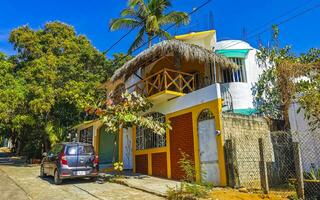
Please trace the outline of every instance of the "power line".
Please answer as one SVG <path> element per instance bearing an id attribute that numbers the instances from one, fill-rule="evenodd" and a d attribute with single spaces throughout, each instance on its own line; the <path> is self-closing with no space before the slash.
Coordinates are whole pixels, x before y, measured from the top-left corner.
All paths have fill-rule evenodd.
<path id="1" fill-rule="evenodd" d="M 213 0 L 208 0 L 199 6 L 195 8 L 190 12 L 186 15 L 188 15 L 188 17 L 196 12 L 203 7 L 210 3 Z M 181 18 L 179 21 L 171 25 L 163 31 L 168 31 L 170 29 L 175 26 L 183 20 Z M 143 44 L 132 51 L 133 52 L 140 49 L 141 48 L 147 44 L 148 44 L 148 41 L 144 43 Z M 160 36 L 156 35 L 152 37 L 151 40 L 151 41 Z"/>
<path id="2" fill-rule="evenodd" d="M 302 4 L 300 4 L 294 7 L 294 8 L 287 11 L 275 17 L 274 17 L 265 23 L 261 26 L 257 27 L 252 30 L 251 31 L 251 32 L 255 32 L 263 28 L 268 25 L 273 24 L 271 23 L 278 19 L 286 16 L 303 7 L 304 7 L 311 2 L 315 0 L 309 0 L 307 1 Z"/>
<path id="3" fill-rule="evenodd" d="M 320 4 L 317 4 L 296 14 L 284 20 L 283 20 L 276 24 L 278 26 L 282 25 L 300 16 L 320 7 Z M 210 3 L 213 0 L 208 0 L 187 14 L 189 16 L 196 12 L 203 7 Z M 252 33 L 248 35 L 247 39 L 251 39 L 252 38 L 260 35 L 264 33 L 270 29 L 271 28 L 267 28 L 262 31 L 257 33 Z M 141 45 L 132 51 L 132 53 L 140 49 L 148 43 L 148 42 L 149 41 L 145 42 Z M 118 63 L 121 61 L 126 58 L 131 54 L 126 54 L 126 55 L 118 60 L 117 61 L 114 65 L 120 64 Z M 168 28 L 164 30 L 167 31 L 171 28 L 175 26 L 176 24 L 180 23 L 182 19 L 168 27 Z M 238 44 L 242 42 L 240 41 L 237 42 L 226 47 L 223 48 L 228 48 Z M 156 35 L 151 38 L 151 41 L 160 36 Z M 122 38 L 122 39 L 126 37 L 129 33 L 126 33 Z M 121 41 L 117 41 L 115 45 L 112 45 L 114 46 L 108 49 L 110 49 L 120 42 Z M 132 30 L 128 31 L 131 32 Z"/>
<path id="4" fill-rule="evenodd" d="M 120 43 L 120 41 L 126 37 L 137 27 L 141 24 L 144 22 L 142 22 L 132 28 L 125 34 L 120 38 L 106 50 L 102 52 L 104 53 L 102 54 L 106 54 L 114 47 L 119 43 Z"/>
<path id="5" fill-rule="evenodd" d="M 191 12 L 187 13 L 187 15 L 188 17 L 196 12 L 211 2 L 213 0 L 207 0 L 207 1 L 203 3 L 197 7 L 192 10 Z M 168 31 L 170 29 L 175 26 L 183 20 L 184 19 L 181 19 L 179 20 L 164 30 L 164 31 Z M 147 44 L 148 44 L 149 40 L 145 42 L 141 45 L 133 50 L 132 53 L 140 49 Z M 119 62 L 127 58 L 130 54 L 126 54 L 126 55 L 118 60 L 117 61 L 114 65 L 120 64 L 119 63 Z M 160 36 L 158 35 L 153 36 L 150 40 L 151 40 L 151 41 Z M 128 33 L 126 34 L 122 37 L 122 39 L 128 35 L 130 33 Z M 112 48 L 116 45 L 116 43 L 118 43 L 121 41 L 117 41 L 113 47 Z M 131 32 L 132 32 L 132 30 L 128 31 Z M 109 50 L 111 49 L 110 47 Z"/>
<path id="6" fill-rule="evenodd" d="M 106 50 L 102 52 L 104 53 L 102 54 L 106 54 L 114 47 L 119 43 L 126 37 L 136 28 L 143 24 L 146 20 L 145 18 L 143 21 L 142 21 L 138 24 L 133 27 L 126 33 L 122 36 Z M 206 5 L 212 1 L 213 0 L 209 0 L 207 1 L 196 8 L 193 9 L 192 12 L 188 13 L 188 16 L 191 15 L 198 10 Z M 175 23 L 167 29 L 166 30 L 166 31 L 176 25 L 176 24 L 181 22 L 181 20 L 179 20 L 179 21 Z M 155 38 L 150 39 L 152 40 Z M 141 45 L 143 46 L 146 44 Z M 138 48 L 140 48 L 139 46 Z M 132 52 L 134 52 L 133 50 Z"/>
<path id="7" fill-rule="evenodd" d="M 283 20 L 276 24 L 275 25 L 279 26 L 284 24 L 296 18 L 314 10 L 320 7 L 320 4 L 317 4 L 300 12 L 288 18 Z M 260 35 L 270 30 L 270 28 L 265 28 L 265 29 L 257 33 L 253 33 L 249 34 L 250 36 L 246 39 L 250 39 L 252 38 Z M 238 44 L 242 42 L 240 41 L 239 41 L 235 42 L 235 43 L 225 47 L 223 48 L 228 48 Z"/>

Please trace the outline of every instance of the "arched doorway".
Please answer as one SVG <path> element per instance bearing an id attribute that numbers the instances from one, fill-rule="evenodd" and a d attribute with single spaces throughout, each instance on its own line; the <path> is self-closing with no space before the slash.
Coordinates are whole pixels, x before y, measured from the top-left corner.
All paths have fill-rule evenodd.
<path id="1" fill-rule="evenodd" d="M 99 169 L 102 170 L 106 168 L 109 168 L 113 166 L 113 162 L 117 162 L 119 158 L 118 159 L 119 145 L 119 138 L 118 134 L 108 133 L 105 126 L 104 125 L 99 128 L 98 134 L 99 132 Z"/>
<path id="2" fill-rule="evenodd" d="M 209 109 L 205 109 L 199 114 L 198 119 L 198 124 L 199 146 L 199 152 L 201 171 L 201 178 L 203 182 L 209 182 L 215 185 L 220 185 L 220 175 L 219 170 L 218 155 L 216 137 L 216 131 L 214 117 L 213 113 Z"/>

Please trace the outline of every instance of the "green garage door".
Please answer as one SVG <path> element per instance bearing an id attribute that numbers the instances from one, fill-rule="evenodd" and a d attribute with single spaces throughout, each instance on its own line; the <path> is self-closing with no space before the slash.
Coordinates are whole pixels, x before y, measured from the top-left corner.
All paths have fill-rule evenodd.
<path id="1" fill-rule="evenodd" d="M 114 157 L 113 155 L 115 152 L 115 160 L 117 163 L 118 159 L 118 149 L 119 151 L 118 142 L 118 134 L 115 134 L 109 133 L 105 130 L 105 126 L 102 126 L 99 131 L 99 163 L 104 164 L 112 164 L 113 158 Z M 116 148 L 114 144 L 114 143 L 116 140 Z M 115 151 L 114 149 L 115 147 Z"/>

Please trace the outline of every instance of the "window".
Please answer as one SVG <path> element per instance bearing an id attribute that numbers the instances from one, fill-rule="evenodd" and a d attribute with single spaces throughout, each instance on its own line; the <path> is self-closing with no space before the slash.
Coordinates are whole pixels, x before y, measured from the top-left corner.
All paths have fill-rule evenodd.
<path id="1" fill-rule="evenodd" d="M 166 134 L 162 135 L 155 133 L 151 130 L 146 128 L 141 127 L 137 127 L 136 136 L 136 149 L 139 150 L 154 148 L 162 147 L 166 146 Z M 148 114 L 147 116 L 151 117 L 156 120 L 163 123 L 165 122 L 165 115 L 156 112 L 154 113 Z"/>
<path id="2" fill-rule="evenodd" d="M 77 145 L 75 146 L 68 146 L 67 149 L 67 155 L 92 155 L 93 153 L 93 148 L 91 146 L 81 145 Z"/>
<path id="3" fill-rule="evenodd" d="M 198 118 L 198 122 L 204 121 L 212 119 L 214 119 L 214 115 L 213 114 L 209 109 L 204 109 L 206 110 L 201 111 L 201 113 L 200 113 Z"/>
<path id="4" fill-rule="evenodd" d="M 240 67 L 236 70 L 232 69 L 223 69 L 222 73 L 223 79 L 223 83 L 236 82 L 246 82 L 247 80 L 246 74 L 245 63 L 243 58 L 230 58 L 233 62 L 237 64 Z"/>
<path id="5" fill-rule="evenodd" d="M 80 130 L 80 137 L 79 142 L 87 143 L 92 144 L 93 132 L 93 126 L 90 127 L 82 130 Z"/>

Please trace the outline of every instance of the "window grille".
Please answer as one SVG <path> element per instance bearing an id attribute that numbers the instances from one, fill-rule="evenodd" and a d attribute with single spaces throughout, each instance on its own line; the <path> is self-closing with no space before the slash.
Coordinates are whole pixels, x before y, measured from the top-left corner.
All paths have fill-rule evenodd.
<path id="1" fill-rule="evenodd" d="M 157 133 L 155 133 L 150 129 L 142 127 L 137 127 L 136 134 L 136 149 L 139 150 L 154 148 L 165 147 L 166 145 L 166 135 L 161 135 Z M 162 123 L 166 122 L 165 121 L 165 115 L 155 112 L 156 113 L 151 113 L 146 116 L 147 117 L 151 117 L 156 120 Z"/>
<path id="2" fill-rule="evenodd" d="M 207 120 L 212 119 L 214 119 L 214 115 L 213 114 L 209 109 L 204 109 L 206 110 L 201 111 L 201 113 L 200 113 L 198 118 L 198 122 Z"/>
<path id="3" fill-rule="evenodd" d="M 86 129 L 80 130 L 80 138 L 79 140 L 80 142 L 92 144 L 93 132 L 93 126 L 87 128 Z"/>
<path id="4" fill-rule="evenodd" d="M 246 72 L 245 63 L 243 58 L 230 58 L 231 60 L 239 66 L 239 68 L 235 70 L 236 69 L 223 69 L 222 73 L 223 77 L 223 83 L 236 82 L 247 82 Z"/>

